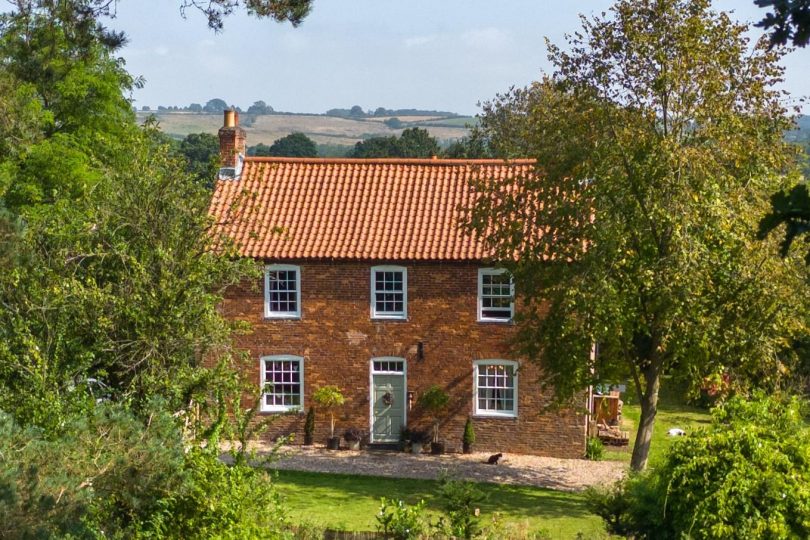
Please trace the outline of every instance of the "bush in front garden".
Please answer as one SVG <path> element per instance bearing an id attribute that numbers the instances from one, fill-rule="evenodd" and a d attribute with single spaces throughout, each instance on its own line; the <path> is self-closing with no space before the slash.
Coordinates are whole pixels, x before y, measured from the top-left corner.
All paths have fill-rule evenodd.
<path id="1" fill-rule="evenodd" d="M 604 519 L 610 533 L 652 539 L 810 538 L 810 433 L 803 413 L 807 411 L 806 404 L 798 399 L 782 400 L 760 395 L 751 401 L 738 397 L 714 409 L 712 424 L 674 443 L 662 464 L 650 471 L 636 475 L 606 492 L 590 491 L 591 509 Z"/>

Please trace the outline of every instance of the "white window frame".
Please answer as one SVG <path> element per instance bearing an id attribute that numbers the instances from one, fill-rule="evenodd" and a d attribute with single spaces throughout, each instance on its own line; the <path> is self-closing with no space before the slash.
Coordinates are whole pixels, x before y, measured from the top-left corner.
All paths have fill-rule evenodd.
<path id="1" fill-rule="evenodd" d="M 406 320 L 408 308 L 408 275 L 406 267 L 393 265 L 380 265 L 371 267 L 370 274 L 370 304 L 371 318 L 381 320 Z M 376 309 L 376 280 L 375 278 L 376 272 L 385 272 L 387 271 L 402 272 L 403 282 L 403 308 L 401 312 L 387 312 L 379 313 Z"/>
<path id="2" fill-rule="evenodd" d="M 281 264 L 265 265 L 264 280 L 264 317 L 267 319 L 301 319 L 301 269 L 299 265 Z M 296 311 L 277 312 L 270 311 L 270 285 L 269 274 L 274 271 L 296 271 Z"/>
<path id="3" fill-rule="evenodd" d="M 260 380 L 261 398 L 260 412 L 286 412 L 295 411 L 300 412 L 305 409 L 304 404 L 304 384 L 305 380 L 304 373 L 305 366 L 303 357 L 294 355 L 266 355 L 259 358 Z M 265 389 L 266 381 L 265 377 L 266 373 L 266 361 L 276 362 L 280 361 L 293 362 L 298 362 L 300 378 L 299 384 L 300 398 L 300 405 L 295 406 L 275 405 L 268 405 L 265 398 L 266 394 Z"/>
<path id="4" fill-rule="evenodd" d="M 483 279 L 485 275 L 501 275 L 507 273 L 506 269 L 492 268 L 479 268 L 478 273 L 477 316 L 477 321 L 483 322 L 511 323 L 514 318 L 515 307 L 514 302 L 514 281 L 510 277 L 510 294 L 511 298 L 510 305 L 510 314 L 508 319 L 501 318 L 485 317 L 483 314 L 484 309 L 483 304 L 484 295 L 483 294 Z"/>
<path id="5" fill-rule="evenodd" d="M 485 417 L 513 418 L 518 417 L 519 363 L 515 361 L 496 359 L 488 359 L 486 360 L 477 360 L 473 362 L 473 412 L 474 416 Z M 485 409 L 479 409 L 478 383 L 479 369 L 482 366 L 494 366 L 492 365 L 513 367 L 513 409 L 510 411 L 493 411 Z"/>

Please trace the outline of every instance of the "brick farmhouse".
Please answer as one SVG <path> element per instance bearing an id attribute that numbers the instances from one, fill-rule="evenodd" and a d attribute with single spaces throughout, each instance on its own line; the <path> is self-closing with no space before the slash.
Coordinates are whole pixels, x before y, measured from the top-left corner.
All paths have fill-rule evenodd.
<path id="1" fill-rule="evenodd" d="M 450 396 L 450 403 L 441 421 L 441 436 L 449 450 L 460 449 L 465 421 L 471 417 L 476 435 L 476 449 L 575 458 L 584 455 L 587 418 L 575 411 L 545 412 L 550 398 L 539 390 L 540 368 L 510 353 L 508 342 L 515 330 L 513 289 L 509 275 L 489 263 L 484 245 L 460 229 L 461 209 L 471 203 L 474 195 L 468 183 L 476 175 L 494 180 L 532 172 L 532 160 L 369 159 L 267 158 L 244 157 L 246 137 L 234 113 L 226 111 L 225 126 L 219 131 L 223 163 L 210 208 L 219 231 L 234 241 L 241 255 L 261 261 L 265 266 L 263 280 L 230 288 L 222 306 L 225 316 L 250 323 L 251 332 L 237 337 L 237 346 L 249 354 L 243 372 L 262 390 L 261 414 L 276 415 L 267 436 L 295 434 L 295 442 L 302 442 L 304 421 L 314 390 L 324 385 L 338 385 L 347 401 L 338 412 L 336 434 L 353 427 L 368 433 L 371 444 L 397 442 L 403 427 L 427 429 L 432 421 L 418 405 L 419 396 L 432 385 L 440 385 Z M 323 442 L 329 435 L 329 417 L 317 414 L 315 442 Z"/>

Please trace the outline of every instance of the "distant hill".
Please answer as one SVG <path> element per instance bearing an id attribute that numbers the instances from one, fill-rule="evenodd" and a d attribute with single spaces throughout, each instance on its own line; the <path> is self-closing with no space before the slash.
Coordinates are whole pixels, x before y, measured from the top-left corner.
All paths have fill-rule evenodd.
<path id="1" fill-rule="evenodd" d="M 417 115 L 397 117 L 385 116 L 369 116 L 361 118 L 307 114 L 295 114 L 279 113 L 255 115 L 242 112 L 240 116 L 240 123 L 247 133 L 248 145 L 252 146 L 261 143 L 269 145 L 281 137 L 297 132 L 304 133 L 321 146 L 330 147 L 329 155 L 341 155 L 343 147 L 347 150 L 359 141 L 372 137 L 398 135 L 408 127 L 421 127 L 426 129 L 445 146 L 469 134 L 469 126 L 478 122 L 474 117 L 431 115 Z M 223 121 L 221 113 L 200 113 L 160 110 L 156 111 L 137 111 L 137 119 L 141 122 L 151 115 L 156 118 L 162 131 L 175 138 L 181 139 L 190 133 L 207 133 L 216 134 Z M 390 118 L 397 118 L 399 122 L 391 122 Z"/>
<path id="2" fill-rule="evenodd" d="M 797 142 L 810 141 L 810 116 L 806 115 L 800 115 L 795 120 L 798 128 L 789 132 L 786 136 L 787 139 L 793 142 Z"/>

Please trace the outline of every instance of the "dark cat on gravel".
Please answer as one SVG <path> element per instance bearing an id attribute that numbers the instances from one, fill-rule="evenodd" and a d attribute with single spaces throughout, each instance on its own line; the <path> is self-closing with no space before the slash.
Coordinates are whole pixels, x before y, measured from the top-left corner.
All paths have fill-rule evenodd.
<path id="1" fill-rule="evenodd" d="M 496 465 L 497 465 L 500 459 L 501 459 L 503 455 L 502 453 L 498 453 L 490 456 L 486 462 L 487 464 Z"/>

